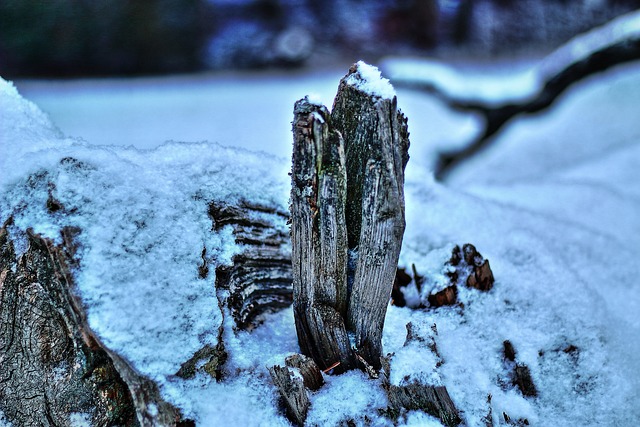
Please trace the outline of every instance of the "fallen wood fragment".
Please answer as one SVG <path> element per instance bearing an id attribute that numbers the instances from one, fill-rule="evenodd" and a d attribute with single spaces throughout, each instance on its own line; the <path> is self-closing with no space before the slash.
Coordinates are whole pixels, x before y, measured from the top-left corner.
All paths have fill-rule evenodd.
<path id="1" fill-rule="evenodd" d="M 268 369 L 274 384 L 278 390 L 286 409 L 286 414 L 290 421 L 299 426 L 303 426 L 305 422 L 310 405 L 310 401 L 302 379 L 294 375 L 289 368 L 276 365 Z"/>
<path id="2" fill-rule="evenodd" d="M 278 310 L 290 306 L 293 300 L 292 287 L 291 255 L 289 248 L 289 236 L 283 229 L 283 225 L 288 218 L 288 213 L 244 202 L 234 205 L 223 203 L 210 203 L 209 214 L 213 222 L 214 231 L 227 226 L 232 227 L 235 241 L 243 247 L 243 253 L 233 256 L 233 266 L 219 266 L 216 270 L 216 288 L 229 290 L 228 304 L 237 327 L 241 329 L 251 329 L 259 323 L 262 314 Z"/>
<path id="3" fill-rule="evenodd" d="M 295 354 L 286 358 L 285 361 L 286 366 L 293 368 L 297 368 L 302 376 L 305 387 L 314 392 L 324 385 L 324 379 L 320 370 L 316 363 L 309 357 L 299 354 Z"/>
<path id="4" fill-rule="evenodd" d="M 509 374 L 513 385 L 519 389 L 523 396 L 530 397 L 535 397 L 538 395 L 537 390 L 533 381 L 529 367 L 525 364 L 517 361 L 515 348 L 509 340 L 505 340 L 503 343 L 505 361 L 507 362 L 507 366 L 510 370 Z"/>
<path id="5" fill-rule="evenodd" d="M 450 427 L 459 425 L 462 421 L 459 415 L 458 411 L 450 397 L 445 386 L 434 386 L 426 385 L 415 382 L 407 385 L 399 386 L 394 385 L 389 382 L 390 374 L 390 365 L 388 359 L 381 357 L 382 375 L 382 384 L 389 400 L 389 406 L 386 412 L 392 419 L 396 419 L 405 412 L 411 410 L 421 410 L 435 417 L 439 418 L 444 425 Z"/>

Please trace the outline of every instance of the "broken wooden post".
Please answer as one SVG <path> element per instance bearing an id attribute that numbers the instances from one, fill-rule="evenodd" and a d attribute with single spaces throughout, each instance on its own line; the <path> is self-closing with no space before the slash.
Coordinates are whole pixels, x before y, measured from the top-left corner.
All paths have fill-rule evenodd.
<path id="1" fill-rule="evenodd" d="M 404 231 L 404 169 L 408 160 L 409 143 L 406 118 L 397 108 L 395 93 L 387 80 L 381 78 L 376 68 L 359 61 L 341 81 L 331 115 L 326 107 L 310 102 L 307 97 L 295 104 L 293 128 L 294 136 L 291 202 L 294 311 L 299 342 L 303 353 L 313 358 L 323 370 L 339 362 L 338 372 L 357 367 L 380 369 L 382 330 L 395 275 Z"/>
<path id="2" fill-rule="evenodd" d="M 342 369 L 349 369 L 353 364 L 345 321 L 348 300 L 347 291 L 347 252 L 345 220 L 346 180 L 345 158 L 342 138 L 339 133 L 329 128 L 330 116 L 326 107 L 311 103 L 306 98 L 295 103 L 294 116 L 294 141 L 291 200 L 292 225 L 291 229 L 293 277 L 294 311 L 297 333 L 302 352 L 314 359 L 321 369 L 325 369 L 337 362 L 341 363 Z"/>

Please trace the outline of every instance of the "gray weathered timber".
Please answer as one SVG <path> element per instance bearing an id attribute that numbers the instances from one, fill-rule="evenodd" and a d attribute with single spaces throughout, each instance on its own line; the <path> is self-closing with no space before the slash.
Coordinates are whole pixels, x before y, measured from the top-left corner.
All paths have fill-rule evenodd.
<path id="1" fill-rule="evenodd" d="M 326 107 L 313 104 L 304 98 L 295 104 L 293 128 L 294 138 L 291 203 L 292 221 L 291 227 L 294 305 L 296 328 L 302 352 L 315 360 L 322 370 L 340 362 L 340 370 L 353 368 L 353 359 L 345 323 L 347 307 L 347 248 L 345 219 L 346 177 L 344 150 L 341 135 L 330 128 L 330 116 Z"/>
<path id="2" fill-rule="evenodd" d="M 355 64 L 340 83 L 331 116 L 326 107 L 313 104 L 306 98 L 295 103 L 293 129 L 294 136 L 291 205 L 291 226 L 294 297 L 294 311 L 299 342 L 303 353 L 313 358 L 323 370 L 332 367 L 338 362 L 337 372 L 358 367 L 380 369 L 382 328 L 395 276 L 404 230 L 404 169 L 408 160 L 409 143 L 406 118 L 398 111 L 396 99 L 382 98 L 352 84 L 362 78 Z"/>
<path id="3" fill-rule="evenodd" d="M 301 376 L 302 376 L 305 387 L 312 391 L 318 391 L 324 383 L 324 379 L 319 368 L 313 359 L 300 354 L 295 354 L 285 358 L 285 363 L 287 367 L 299 369 Z"/>
<path id="4" fill-rule="evenodd" d="M 289 368 L 276 365 L 268 368 L 273 381 L 280 394 L 286 408 L 287 417 L 296 425 L 300 426 L 304 426 L 310 404 L 310 401 L 302 378 L 296 377 Z"/>
<path id="5" fill-rule="evenodd" d="M 179 412 L 161 399 L 156 384 L 138 374 L 128 363 L 104 346 L 89 327 L 83 306 L 73 291 L 74 282 L 68 266 L 74 262 L 69 256 L 75 251 L 71 237 L 81 231 L 62 229 L 64 246 L 56 246 L 50 241 L 32 233 L 27 232 L 28 250 L 22 255 L 17 257 L 5 226 L 0 231 L 0 409 L 8 421 L 20 426 L 72 426 L 71 413 L 80 414 L 93 426 L 177 426 L 181 420 Z"/>
<path id="6" fill-rule="evenodd" d="M 287 307 L 293 302 L 292 291 L 291 255 L 289 247 L 289 236 L 286 230 L 287 212 L 282 212 L 271 207 L 260 206 L 247 202 L 243 202 L 233 205 L 221 202 L 212 202 L 209 207 L 209 215 L 212 220 L 213 230 L 217 231 L 226 226 L 232 226 L 235 243 L 243 248 L 242 252 L 234 256 L 232 266 L 217 266 L 216 271 L 216 288 L 230 291 L 226 302 L 238 329 L 251 329 L 261 322 L 263 314 Z M 208 268 L 204 263 L 200 271 L 208 273 Z"/>
<path id="7" fill-rule="evenodd" d="M 387 395 L 389 403 L 386 413 L 390 418 L 394 420 L 407 411 L 416 410 L 421 410 L 435 417 L 439 418 L 444 425 L 448 427 L 453 427 L 459 425 L 462 421 L 458 411 L 450 397 L 445 386 L 436 386 L 424 384 L 414 381 L 408 384 L 400 385 L 395 385 L 390 383 L 390 364 L 389 359 L 383 357 L 381 360 L 381 384 Z M 412 328 L 407 324 L 407 329 L 410 335 Z"/>
<path id="8" fill-rule="evenodd" d="M 380 368 L 382 330 L 395 276 L 405 225 L 404 208 L 404 170 L 408 160 L 409 136 L 407 126 L 407 120 L 397 108 L 397 100 L 377 97 L 347 83 L 352 73 L 358 78 L 358 70 L 355 65 L 340 83 L 332 112 L 332 123 L 344 138 L 347 169 L 347 199 L 346 216 L 348 235 L 348 245 L 355 261 L 353 270 L 348 272 L 352 279 L 347 318 L 348 330 L 355 332 L 355 343 L 358 354 L 376 369 Z"/>

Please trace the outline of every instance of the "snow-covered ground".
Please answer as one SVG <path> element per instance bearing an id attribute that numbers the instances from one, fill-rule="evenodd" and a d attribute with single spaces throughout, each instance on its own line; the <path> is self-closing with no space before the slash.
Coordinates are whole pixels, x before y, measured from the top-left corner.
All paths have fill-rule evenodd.
<path id="1" fill-rule="evenodd" d="M 38 105 L 64 134 L 79 137 L 95 145 L 133 146 L 142 149 L 154 148 L 167 141 L 207 141 L 269 153 L 283 158 L 290 158 L 292 142 L 291 125 L 294 102 L 306 95 L 312 95 L 330 107 L 340 79 L 351 64 L 345 64 L 344 68 L 293 72 L 207 74 L 182 77 L 164 77 L 141 79 L 80 80 L 72 81 L 17 81 L 16 85 L 21 94 Z M 400 107 L 412 121 L 412 139 L 439 147 L 465 143 L 481 130 L 477 117 L 450 112 L 439 100 L 404 90 L 398 90 Z M 414 152 L 414 162 L 418 160 Z"/>
<path id="2" fill-rule="evenodd" d="M 592 53 L 613 46 L 625 43 L 636 43 L 640 38 L 640 9 L 620 16 L 605 24 L 577 36 L 557 49 L 548 56 L 534 60 L 530 58 L 522 58 L 517 61 L 508 61 L 497 64 L 491 63 L 482 67 L 465 67 L 463 63 L 456 66 L 437 60 L 425 58 L 389 58 L 383 62 L 383 70 L 395 81 L 399 81 L 427 86 L 451 99 L 466 102 L 477 102 L 489 106 L 498 106 L 529 101 L 542 91 L 546 82 L 571 65 L 587 59 Z M 596 58 L 592 61 L 596 63 L 601 60 Z"/>
<path id="3" fill-rule="evenodd" d="M 437 150 L 444 145 L 465 143 L 480 128 L 476 118 L 448 111 L 437 99 L 398 89 L 398 103 L 409 118 L 411 144 L 406 187 L 407 224 L 401 263 L 412 265 L 436 284 L 453 244 L 473 243 L 490 262 L 497 282 L 488 294 L 461 288 L 459 296 L 465 307 L 414 310 L 390 306 L 383 336 L 385 352 L 395 353 L 391 361 L 392 381 L 398 384 L 416 379 L 444 384 L 468 426 L 481 426 L 490 409 L 495 426 L 504 424 L 503 413 L 539 426 L 628 426 L 640 421 L 637 392 L 640 388 L 640 268 L 637 262 L 640 244 L 640 64 L 628 64 L 572 87 L 548 113 L 516 120 L 497 136 L 492 147 L 456 170 L 447 184 L 434 182 L 429 168 Z M 206 246 L 212 265 L 226 263 L 237 250 L 229 229 L 212 235 L 206 207 L 207 201 L 248 199 L 288 208 L 290 131 L 293 101 L 311 92 L 329 105 L 345 70 L 293 75 L 209 76 L 105 82 L 19 82 L 18 89 L 52 116 L 52 121 L 5 82 L 0 82 L 0 222 L 14 215 L 13 234 L 19 244 L 19 231 L 29 227 L 56 240 L 62 225 L 81 226 L 82 266 L 75 274 L 93 328 L 110 348 L 123 355 L 140 371 L 159 382 L 164 396 L 203 426 L 232 425 L 290 425 L 279 410 L 266 366 L 283 362 L 285 356 L 298 350 L 291 309 L 272 315 L 253 332 L 224 332 L 229 357 L 221 384 L 204 375 L 185 381 L 174 376 L 180 365 L 202 346 L 213 341 L 221 319 L 211 277 L 199 280 L 197 273 L 202 248 Z M 327 385 L 313 395 L 308 424 L 332 426 L 353 418 L 357 425 L 388 425 L 392 422 L 377 413 L 388 405 L 380 384 L 357 372 L 327 378 Z M 514 343 L 519 361 L 529 366 L 539 397 L 525 397 L 508 381 L 509 369 L 501 353 L 504 339 Z M 404 345 L 408 321 L 435 340 L 443 364 L 436 366 L 429 346 Z M 414 411 L 399 421 L 401 425 L 439 426 L 438 419 Z M 66 208 L 66 215 L 47 212 L 45 205 L 50 190 Z M 35 187 L 29 174 L 48 174 Z"/>

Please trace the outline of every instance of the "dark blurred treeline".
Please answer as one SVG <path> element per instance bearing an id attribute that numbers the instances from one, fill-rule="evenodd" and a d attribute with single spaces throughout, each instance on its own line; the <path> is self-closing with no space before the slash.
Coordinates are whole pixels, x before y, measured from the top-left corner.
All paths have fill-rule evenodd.
<path id="1" fill-rule="evenodd" d="M 639 0 L 296 0 L 0 0 L 0 75 L 5 77 L 22 76 L 62 76 L 173 73 L 209 69 L 300 65 L 312 57 L 356 59 L 392 54 L 420 54 L 443 55 L 454 53 L 479 56 L 510 54 L 524 50 L 549 50 L 576 34 L 640 6 Z"/>
<path id="2" fill-rule="evenodd" d="M 201 0 L 144 0 L 140 1 L 118 0 L 0 0 L 0 75 L 74 75 L 131 74 L 187 71 L 201 66 L 201 50 L 208 30 L 209 6 Z"/>

